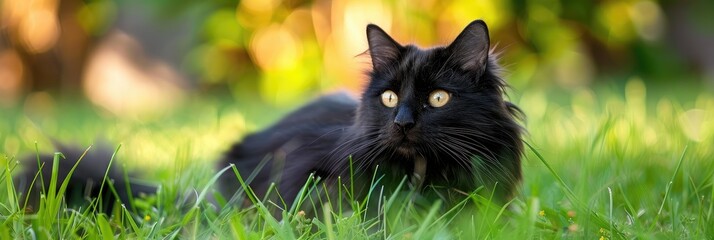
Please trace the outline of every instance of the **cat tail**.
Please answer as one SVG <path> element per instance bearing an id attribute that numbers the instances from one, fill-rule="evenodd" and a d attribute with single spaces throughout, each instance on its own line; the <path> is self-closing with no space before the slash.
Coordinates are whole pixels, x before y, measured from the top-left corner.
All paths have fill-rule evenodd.
<path id="1" fill-rule="evenodd" d="M 134 209 L 133 196 L 156 193 L 157 187 L 130 180 L 125 172 L 113 158 L 115 151 L 106 146 L 91 146 L 85 149 L 75 146 L 68 146 L 55 141 L 54 143 L 56 150 L 56 154 L 39 154 L 27 156 L 21 159 L 22 171 L 14 177 L 16 191 L 20 194 L 21 204 L 28 211 L 35 212 L 40 206 L 40 199 L 47 196 L 50 189 L 53 173 L 56 177 L 54 192 L 62 194 L 68 207 L 93 207 L 99 212 L 111 212 L 117 202 L 130 209 Z M 65 181 L 69 181 L 64 192 L 58 192 Z M 59 158 L 55 166 L 54 158 Z M 55 167 L 57 171 L 53 171 Z"/>

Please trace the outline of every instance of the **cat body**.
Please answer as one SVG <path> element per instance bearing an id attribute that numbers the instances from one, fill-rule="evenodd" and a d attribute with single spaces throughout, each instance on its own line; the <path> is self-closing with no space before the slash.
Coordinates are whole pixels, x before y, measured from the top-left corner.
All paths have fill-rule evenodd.
<path id="1" fill-rule="evenodd" d="M 330 160 L 327 158 L 341 140 L 352 124 L 358 104 L 354 99 L 344 93 L 324 96 L 300 108 L 266 130 L 245 137 L 242 142 L 236 144 L 227 152 L 219 163 L 218 168 L 224 168 L 233 164 L 253 190 L 259 197 L 263 198 L 271 184 L 275 183 L 279 193 L 285 202 L 292 203 L 299 191 L 306 183 L 310 174 L 323 177 L 330 175 L 319 167 Z M 234 193 L 242 192 L 242 187 L 236 176 L 231 170 L 220 177 L 220 190 L 224 197 L 231 197 Z"/>

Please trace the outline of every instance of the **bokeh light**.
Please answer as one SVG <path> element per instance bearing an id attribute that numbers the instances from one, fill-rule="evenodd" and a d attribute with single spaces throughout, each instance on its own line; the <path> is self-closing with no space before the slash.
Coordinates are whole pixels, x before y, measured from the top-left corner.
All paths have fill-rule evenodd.
<path id="1" fill-rule="evenodd" d="M 0 105 L 7 107 L 14 105 L 21 92 L 22 83 L 24 72 L 23 66 L 20 58 L 17 53 L 11 50 L 6 50 L 1 52 L 0 53 L 0 79 L 3 79 L 0 82 Z"/>
<path id="2" fill-rule="evenodd" d="M 706 84 L 714 66 L 714 57 L 691 50 L 697 48 L 686 43 L 707 42 L 700 36 L 709 36 L 702 27 L 682 28 L 695 20 L 703 17 L 697 9 L 700 5 L 685 5 L 674 2 L 651 0 L 576 2 L 558 0 L 538 1 L 433 1 L 320 0 L 316 1 L 245 0 L 236 2 L 214 1 L 175 3 L 167 1 L 140 3 L 117 0 L 70 1 L 66 0 L 42 0 L 32 1 L 8 0 L 2 2 L 1 29 L 8 38 L 1 43 L 5 65 L 1 71 L 9 79 L 0 85 L 4 102 L 15 102 L 26 94 L 37 91 L 74 95 L 80 88 L 91 101 L 120 115 L 133 111 L 161 111 L 186 94 L 224 92 L 239 100 L 254 99 L 278 107 L 294 107 L 321 93 L 344 89 L 356 95 L 364 86 L 370 65 L 366 52 L 365 26 L 370 23 L 378 24 L 399 42 L 428 46 L 448 44 L 473 19 L 483 19 L 488 23 L 494 49 L 502 57 L 507 78 L 513 89 L 562 89 L 571 93 L 610 83 L 622 85 L 634 77 L 646 86 L 667 85 L 673 77 Z M 179 25 L 186 35 L 158 35 L 145 25 L 133 23 L 137 18 L 152 21 L 151 27 Z M 120 52 L 128 47 L 140 49 L 131 54 L 117 54 L 111 62 L 100 56 L 108 53 L 108 45 Z M 162 44 L 178 47 L 173 55 L 154 47 Z M 692 12 L 691 20 L 671 9 L 683 9 Z M 121 33 L 133 41 L 116 42 L 116 33 Z M 110 93 L 116 89 L 133 89 L 130 94 Z M 695 34 L 672 34 L 672 29 L 679 31 L 695 31 Z M 672 43 L 683 43 L 686 48 L 675 48 Z M 101 82 L 102 77 L 116 80 Z M 158 99 L 149 101 L 140 96 Z"/>

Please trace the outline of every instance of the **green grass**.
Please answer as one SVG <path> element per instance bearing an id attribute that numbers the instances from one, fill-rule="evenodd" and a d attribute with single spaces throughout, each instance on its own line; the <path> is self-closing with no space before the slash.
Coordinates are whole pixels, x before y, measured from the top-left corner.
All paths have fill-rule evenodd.
<path id="1" fill-rule="evenodd" d="M 711 239 L 714 235 L 714 147 L 714 95 L 707 93 L 669 94 L 669 89 L 645 89 L 641 83 L 634 81 L 622 87 L 569 91 L 531 90 L 513 94 L 513 98 L 527 113 L 527 153 L 523 163 L 524 180 L 517 197 L 506 206 L 491 205 L 489 196 L 474 195 L 469 200 L 475 207 L 441 208 L 439 202 L 424 207 L 407 200 L 412 196 L 384 196 L 379 189 L 373 189 L 370 203 L 358 198 L 346 204 L 324 205 L 307 197 L 301 202 L 323 210 L 314 218 L 309 218 L 296 208 L 285 210 L 282 222 L 269 214 L 272 203 L 253 198 L 253 206 L 215 211 L 200 202 L 193 204 L 175 199 L 192 189 L 199 200 L 213 195 L 212 184 L 218 170 L 238 173 L 232 168 L 213 170 L 213 163 L 230 144 L 246 133 L 263 128 L 280 114 L 266 116 L 258 111 L 217 100 L 197 99 L 178 110 L 143 118 L 117 118 L 86 105 L 54 101 L 50 107 L 25 106 L 2 110 L 0 127 L 0 239 L 49 238 L 53 239 L 82 237 L 94 239 L 129 238 L 147 239 L 180 237 L 204 239 L 208 237 L 245 239 L 274 238 L 282 239 L 305 238 L 350 239 L 378 238 L 401 239 L 484 239 L 568 238 L 577 239 Z M 36 213 L 26 213 L 10 177 L 27 163 L 17 163 L 18 157 L 37 152 L 52 152 L 49 136 L 86 147 L 98 139 L 107 141 L 117 148 L 115 162 L 141 174 L 146 181 L 161 184 L 157 196 L 143 197 L 135 196 L 136 211 L 118 204 L 111 214 L 96 213 L 93 206 L 79 209 L 67 209 L 61 197 L 63 190 L 46 192 Z M 370 218 L 366 212 L 375 209 L 386 212 L 378 218 Z M 306 195 L 322 186 L 313 182 L 305 186 Z M 64 181 L 53 176 L 49 185 L 62 186 Z M 349 197 L 350 187 L 340 190 Z M 56 155 L 56 161 L 62 161 L 61 155 Z M 113 191 L 110 185 L 102 191 Z"/>

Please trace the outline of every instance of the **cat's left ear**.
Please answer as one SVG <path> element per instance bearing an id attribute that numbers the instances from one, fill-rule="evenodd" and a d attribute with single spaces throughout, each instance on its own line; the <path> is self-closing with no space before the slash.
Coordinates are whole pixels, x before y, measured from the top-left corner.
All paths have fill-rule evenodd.
<path id="1" fill-rule="evenodd" d="M 371 57 L 374 70 L 381 69 L 391 65 L 398 58 L 402 48 L 403 47 L 390 37 L 386 32 L 376 25 L 372 24 L 368 24 L 366 31 L 369 48 L 369 52 Z"/>
<path id="2" fill-rule="evenodd" d="M 490 45 L 490 40 L 487 26 L 485 22 L 481 20 L 475 20 L 465 27 L 465 28 L 453 42 L 447 47 L 451 55 L 450 62 L 456 64 L 466 71 L 476 71 L 480 73 L 484 70 L 487 65 Z"/>

